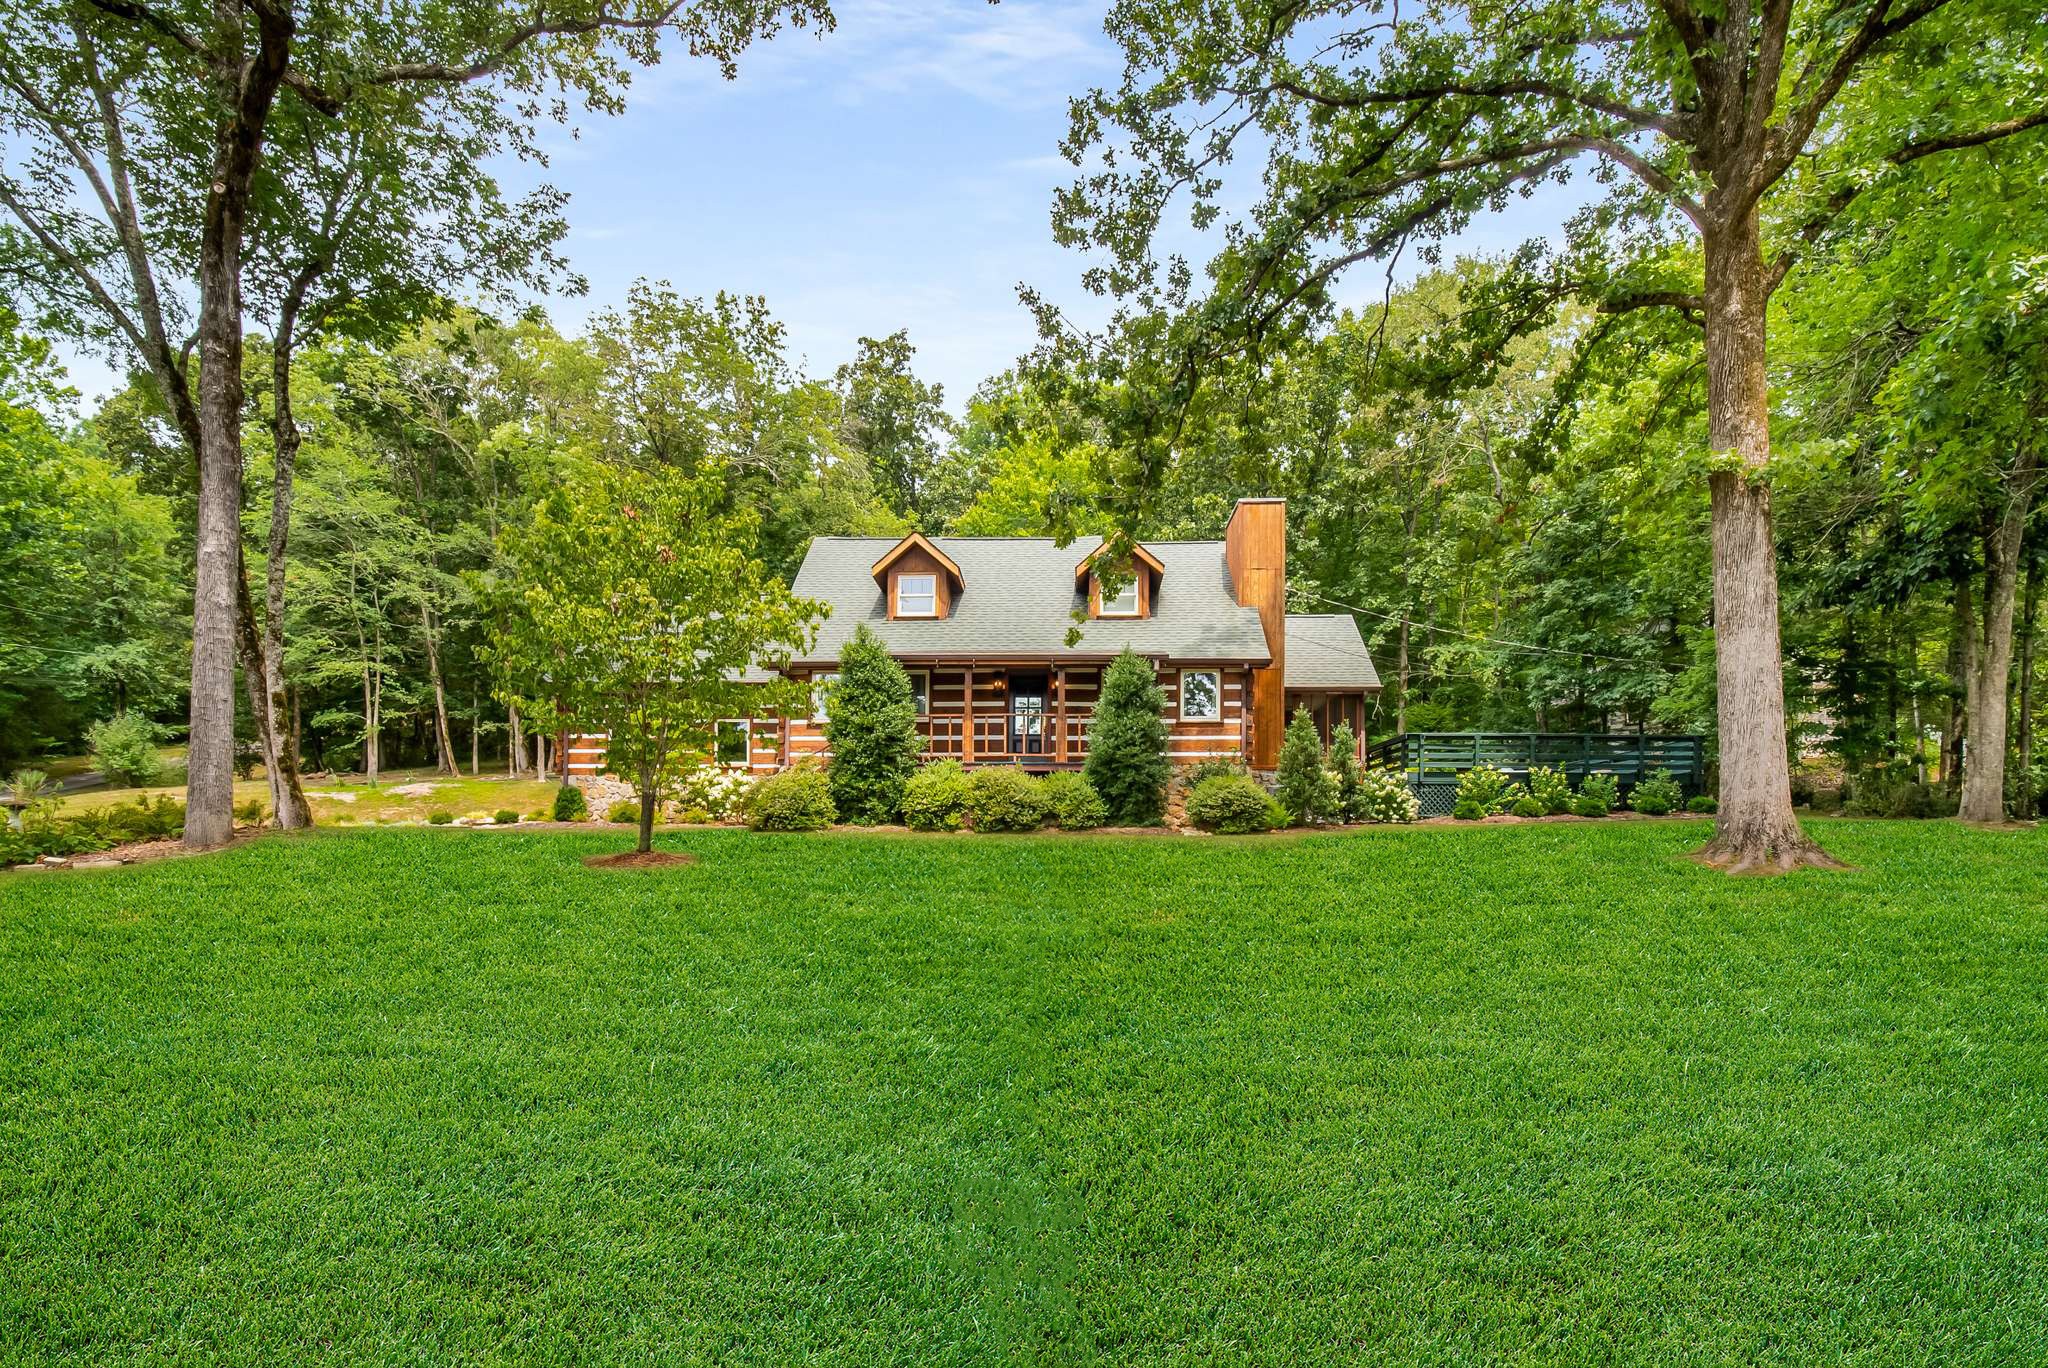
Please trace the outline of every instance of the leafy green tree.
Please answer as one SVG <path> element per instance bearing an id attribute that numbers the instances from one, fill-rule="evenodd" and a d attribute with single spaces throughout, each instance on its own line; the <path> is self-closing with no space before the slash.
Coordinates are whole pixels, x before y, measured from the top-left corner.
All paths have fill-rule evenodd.
<path id="1" fill-rule="evenodd" d="M 1363 815 L 1362 774 L 1358 758 L 1358 739 L 1348 722 L 1340 722 L 1332 729 L 1329 747 L 1330 772 L 1334 786 L 1334 799 L 1332 815 L 1348 821 L 1360 819 Z"/>
<path id="2" fill-rule="evenodd" d="M 831 753 L 829 775 L 834 803 L 841 820 L 864 825 L 895 821 L 900 814 L 905 784 L 916 769 L 922 741 L 917 730 L 915 704 L 908 675 L 865 622 L 841 650 L 838 678 L 829 691 L 825 731 Z"/>
<path id="3" fill-rule="evenodd" d="M 951 420 L 943 406 L 943 387 L 918 380 L 912 368 L 915 352 L 906 330 L 881 338 L 861 338 L 855 359 L 839 367 L 835 379 L 840 405 L 840 437 L 847 447 L 861 455 L 885 504 L 894 512 L 927 532 L 939 530 L 931 522 L 928 487 L 939 459 L 940 444 L 951 429 Z"/>
<path id="4" fill-rule="evenodd" d="M 640 798 L 638 851 L 649 850 L 659 794 L 713 746 L 718 719 L 769 711 L 790 713 L 806 704 L 801 681 L 743 682 L 749 667 L 773 668 L 812 645 L 823 605 L 793 596 L 755 555 L 758 521 L 748 510 L 727 511 L 720 471 L 592 469 L 542 499 L 529 526 L 507 531 L 512 577 L 490 630 L 489 660 L 503 672 L 504 688 L 529 714 L 557 716 L 608 734 L 607 764 L 634 782 Z M 542 692 L 520 695 L 540 680 Z"/>
<path id="5" fill-rule="evenodd" d="M 1084 775 L 1105 804 L 1111 825 L 1153 825 L 1163 818 L 1170 771 L 1167 755 L 1168 729 L 1163 717 L 1165 695 L 1158 685 L 1150 661 L 1126 649 L 1104 671 L 1099 699 L 1090 723 Z"/>
<path id="6" fill-rule="evenodd" d="M 1676 0 L 1614 8 L 1563 0 L 1520 5 L 1474 0 L 1414 10 L 1261 0 L 1225 11 L 1193 0 L 1120 0 L 1108 21 L 1128 57 L 1121 86 L 1076 101 L 1067 152 L 1077 165 L 1106 148 L 1108 164 L 1059 196 L 1055 225 L 1063 241 L 1107 250 L 1088 283 L 1130 300 L 1108 364 L 1147 391 L 1133 420 L 1153 488 L 1205 377 L 1223 358 L 1272 355 L 1322 309 L 1346 269 L 1460 232 L 1478 215 L 1592 160 L 1609 192 L 1574 220 L 1568 249 L 1498 309 L 1476 311 L 1467 328 L 1475 358 L 1542 316 L 1544 300 L 1577 293 L 1606 313 L 1665 307 L 1699 322 L 1704 335 L 1723 797 L 1708 858 L 1735 870 L 1832 863 L 1800 829 L 1791 809 L 1771 502 L 1766 327 L 1770 295 L 1848 203 L 1928 157 L 1986 144 L 2048 124 L 2036 78 L 2043 36 L 2035 15 L 2004 0 L 1935 2 L 1780 0 L 1712 7 Z M 1213 223 L 1231 186 L 1223 171 L 1252 138 L 1266 151 L 1261 202 L 1228 232 L 1205 277 L 1157 254 L 1165 214 L 1186 196 L 1197 228 Z M 1937 51 L 1998 50 L 1998 79 L 1967 85 L 1935 75 Z M 1698 256 L 1669 250 L 1682 234 L 1698 242 Z M 1847 94 L 1855 121 L 1830 121 Z M 1047 337 L 1068 336 L 1041 307 Z"/>
<path id="7" fill-rule="evenodd" d="M 1276 772 L 1275 795 L 1295 825 L 1304 825 L 1325 821 L 1338 812 L 1338 792 L 1325 768 L 1322 742 L 1312 717 L 1305 708 L 1297 708 L 1285 731 Z"/>

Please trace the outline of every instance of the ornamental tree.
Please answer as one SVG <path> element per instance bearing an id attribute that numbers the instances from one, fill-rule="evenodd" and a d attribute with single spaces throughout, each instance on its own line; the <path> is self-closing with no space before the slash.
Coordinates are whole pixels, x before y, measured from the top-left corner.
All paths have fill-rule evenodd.
<path id="1" fill-rule="evenodd" d="M 726 510 L 721 471 L 607 467 L 586 469 L 541 501 L 530 524 L 505 536 L 509 580 L 494 586 L 496 606 L 485 655 L 501 679 L 499 697 L 531 717 L 608 733 L 608 767 L 632 780 L 641 801 L 637 851 L 648 852 L 659 794 L 712 749 L 719 719 L 777 711 L 793 716 L 807 701 L 801 681 L 741 682 L 750 665 L 771 670 L 812 645 L 825 605 L 793 595 L 755 554 L 759 520 L 748 510 Z"/>
<path id="2" fill-rule="evenodd" d="M 893 822 L 900 814 L 905 784 L 915 769 L 922 742 L 917 730 L 915 701 L 908 675 L 865 622 L 841 651 L 838 678 L 829 690 L 825 731 L 831 753 L 829 776 L 834 804 L 841 820 L 861 824 Z"/>
<path id="3" fill-rule="evenodd" d="M 1701 327 L 1705 358 L 1722 784 L 1717 834 L 1702 856 L 1733 870 L 1833 863 L 1797 826 L 1790 797 L 1772 517 L 1766 314 L 1771 294 L 1850 202 L 1937 156 L 1986 145 L 2048 124 L 2039 6 L 2019 0 L 1429 0 L 1403 6 L 1392 0 L 1118 0 L 1107 23 L 1127 52 L 1122 84 L 1075 102 L 1068 157 L 1099 166 L 1059 196 L 1055 221 L 1062 240 L 1107 252 L 1087 281 L 1128 300 L 1107 374 L 1132 390 L 1140 482 L 1151 486 L 1207 372 L 1251 359 L 1322 314 L 1348 269 L 1433 245 L 1537 186 L 1589 171 L 1605 191 L 1572 221 L 1567 249 L 1468 321 L 1482 366 L 1497 356 L 1500 335 L 1545 319 L 1558 299 L 1577 294 L 1603 312 L 1669 308 Z M 1202 292 L 1186 262 L 1155 250 L 1169 206 L 1186 198 L 1198 230 L 1222 217 L 1228 163 L 1254 139 L 1266 155 L 1257 205 L 1225 230 Z M 1060 321 L 1041 309 L 1053 346 L 1074 347 Z"/>
<path id="4" fill-rule="evenodd" d="M 1149 661 L 1126 648 L 1104 672 L 1099 699 L 1090 724 L 1084 776 L 1104 801 L 1112 825 L 1152 825 L 1162 820 L 1170 771 L 1167 756 L 1168 730 L 1162 714 L 1166 702 Z"/>

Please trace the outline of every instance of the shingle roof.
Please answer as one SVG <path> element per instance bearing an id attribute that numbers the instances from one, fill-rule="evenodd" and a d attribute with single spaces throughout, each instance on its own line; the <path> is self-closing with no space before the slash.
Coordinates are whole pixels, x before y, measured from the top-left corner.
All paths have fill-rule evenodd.
<path id="1" fill-rule="evenodd" d="M 821 537 L 814 539 L 793 584 L 795 592 L 833 605 L 809 662 L 835 660 L 860 623 L 867 623 L 897 655 L 1114 654 L 1127 645 L 1142 654 L 1181 660 L 1266 662 L 1270 657 L 1256 609 L 1236 604 L 1221 541 L 1146 543 L 1165 567 L 1149 619 L 1073 621 L 1073 612 L 1086 609 L 1085 588 L 1076 590 L 1075 564 L 1101 544 L 1099 538 L 1082 538 L 1064 548 L 1050 538 L 931 538 L 960 567 L 964 585 L 944 619 L 889 619 L 883 592 L 869 571 L 896 542 L 887 538 Z M 1083 632 L 1077 645 L 1066 646 L 1066 633 L 1079 624 Z"/>
<path id="2" fill-rule="evenodd" d="M 1378 689 L 1381 683 L 1355 620 L 1350 614 L 1291 614 L 1286 617 L 1285 688 L 1308 690 L 1345 690 Z"/>

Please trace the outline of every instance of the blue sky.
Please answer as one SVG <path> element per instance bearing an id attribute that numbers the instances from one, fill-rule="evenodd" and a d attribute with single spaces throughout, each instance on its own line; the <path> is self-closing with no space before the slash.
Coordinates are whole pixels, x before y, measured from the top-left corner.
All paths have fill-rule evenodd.
<path id="1" fill-rule="evenodd" d="M 592 308 L 618 304 L 635 278 L 667 279 L 686 294 L 759 293 L 789 330 L 791 351 L 809 374 L 827 377 L 863 337 L 909 328 L 922 376 L 944 383 L 948 405 L 958 412 L 980 379 L 1007 366 L 1034 341 L 1033 323 L 1016 299 L 1019 282 L 1031 283 L 1090 323 L 1106 311 L 1079 287 L 1084 259 L 1053 244 L 1048 220 L 1053 192 L 1072 172 L 1058 154 L 1069 96 L 1117 80 L 1120 55 L 1102 32 L 1103 5 L 1050 0 L 840 0 L 833 32 L 790 31 L 744 54 L 736 82 L 678 52 L 636 78 L 621 118 L 584 117 L 578 137 L 552 136 L 546 169 L 513 163 L 501 169 L 509 190 L 543 178 L 570 192 L 568 256 L 591 285 L 588 297 L 548 302 L 558 325 L 574 331 Z M 1569 194 L 1550 192 L 1491 222 L 1458 244 L 1468 250 L 1500 250 L 1555 227 L 1569 207 Z M 106 392 L 113 374 L 93 357 L 71 356 L 73 381 L 89 394 Z M 1355 274 L 1347 291 L 1361 299 L 1376 295 L 1384 275 L 1369 268 Z"/>

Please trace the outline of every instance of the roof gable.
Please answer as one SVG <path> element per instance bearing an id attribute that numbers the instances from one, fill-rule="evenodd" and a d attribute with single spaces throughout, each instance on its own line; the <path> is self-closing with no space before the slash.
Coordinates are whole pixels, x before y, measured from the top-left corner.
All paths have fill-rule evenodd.
<path id="1" fill-rule="evenodd" d="M 913 531 L 885 551 L 870 568 L 870 576 L 879 583 L 890 566 L 911 550 L 921 550 L 931 556 L 951 578 L 956 590 L 964 586 L 964 577 L 958 564 L 922 533 Z"/>

